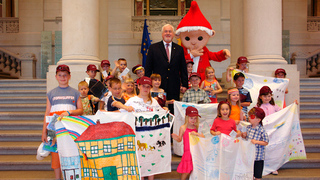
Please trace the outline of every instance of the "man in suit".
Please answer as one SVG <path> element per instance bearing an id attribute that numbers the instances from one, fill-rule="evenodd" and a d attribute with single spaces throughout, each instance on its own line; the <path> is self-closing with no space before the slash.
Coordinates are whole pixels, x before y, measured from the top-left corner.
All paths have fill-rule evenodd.
<path id="1" fill-rule="evenodd" d="M 181 90 L 184 94 L 188 86 L 188 79 L 187 68 L 183 48 L 177 44 L 172 42 L 174 35 L 174 29 L 172 25 L 167 24 L 162 27 L 162 41 L 152 44 L 149 48 L 146 61 L 145 75 L 149 77 L 152 73 L 156 73 L 161 75 L 161 87 L 167 94 L 167 101 L 172 99 L 180 101 L 180 86 L 182 82 L 182 86 Z M 170 111 L 172 112 L 173 108 L 169 106 Z"/>

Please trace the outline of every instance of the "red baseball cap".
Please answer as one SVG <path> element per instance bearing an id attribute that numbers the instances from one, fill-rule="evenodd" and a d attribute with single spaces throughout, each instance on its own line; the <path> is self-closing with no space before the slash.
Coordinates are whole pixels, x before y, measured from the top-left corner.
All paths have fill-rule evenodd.
<path id="1" fill-rule="evenodd" d="M 106 81 L 111 80 L 109 79 L 113 78 L 115 77 L 113 75 L 109 75 L 108 77 L 107 75 Z"/>
<path id="2" fill-rule="evenodd" d="M 272 94 L 272 90 L 267 86 L 263 86 L 260 90 L 259 92 L 259 96 L 263 95 L 264 94 L 270 94 L 268 93 Z"/>
<path id="3" fill-rule="evenodd" d="M 139 85 L 142 85 L 147 84 L 151 86 L 152 86 L 152 82 L 150 78 L 145 76 L 144 76 L 142 77 L 141 77 L 139 81 Z"/>
<path id="4" fill-rule="evenodd" d="M 265 116 L 265 113 L 263 109 L 258 107 L 255 107 L 255 114 L 259 119 L 263 120 Z"/>
<path id="5" fill-rule="evenodd" d="M 195 76 L 200 78 L 201 81 L 201 76 L 196 72 L 192 72 L 190 75 L 189 79 L 190 81 L 191 77 Z"/>
<path id="6" fill-rule="evenodd" d="M 94 71 L 98 71 L 99 73 L 99 71 L 95 65 L 93 64 L 89 64 L 87 67 L 87 71 L 91 71 L 90 70 Z"/>
<path id="7" fill-rule="evenodd" d="M 67 71 L 70 75 L 70 71 L 69 66 L 62 64 L 63 65 L 58 65 L 56 69 L 56 73 L 60 71 Z"/>
<path id="8" fill-rule="evenodd" d="M 102 59 L 101 64 L 100 66 L 109 65 L 110 67 L 110 63 L 109 60 L 103 60 Z"/>
<path id="9" fill-rule="evenodd" d="M 284 73 L 284 75 L 286 75 L 286 71 L 284 69 L 280 68 L 279 68 L 275 71 L 275 75 L 279 74 L 280 73 Z"/>
<path id="10" fill-rule="evenodd" d="M 249 62 L 246 57 L 242 56 L 240 56 L 237 60 L 237 64 L 245 63 L 249 63 Z"/>
<path id="11" fill-rule="evenodd" d="M 198 111 L 195 107 L 189 106 L 186 108 L 186 116 L 188 116 L 192 117 L 197 116 L 201 117 L 198 112 Z"/>

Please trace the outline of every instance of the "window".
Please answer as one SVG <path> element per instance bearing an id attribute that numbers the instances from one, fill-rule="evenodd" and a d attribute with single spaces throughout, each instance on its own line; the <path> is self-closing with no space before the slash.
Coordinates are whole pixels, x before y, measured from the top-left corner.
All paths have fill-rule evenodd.
<path id="1" fill-rule="evenodd" d="M 98 154 L 98 146 L 91 146 L 91 154 Z"/>
<path id="2" fill-rule="evenodd" d="M 0 0 L 0 17 L 18 17 L 18 0 Z"/>
<path id="3" fill-rule="evenodd" d="M 103 149 L 104 153 L 111 153 L 111 145 L 109 144 L 105 145 L 104 144 Z"/>
<path id="4" fill-rule="evenodd" d="M 128 143 L 128 149 L 133 149 L 133 143 L 134 142 L 130 141 Z"/>
<path id="5" fill-rule="evenodd" d="M 89 169 L 87 168 L 83 168 L 84 177 L 89 177 L 90 176 Z"/>
<path id="6" fill-rule="evenodd" d="M 128 167 L 123 167 L 123 175 L 128 174 Z"/>
<path id="7" fill-rule="evenodd" d="M 123 143 L 119 143 L 118 146 L 118 150 L 123 150 L 124 148 L 124 144 Z"/>
<path id="8" fill-rule="evenodd" d="M 131 173 L 132 175 L 136 175 L 136 168 L 135 167 L 131 167 Z"/>
<path id="9" fill-rule="evenodd" d="M 308 16 L 320 16 L 320 0 L 308 0 Z"/>
<path id="10" fill-rule="evenodd" d="M 98 175 L 97 170 L 96 169 L 92 169 L 92 177 L 96 177 L 97 179 Z"/>
<path id="11" fill-rule="evenodd" d="M 80 148 L 81 152 L 85 153 L 86 149 L 86 147 L 85 146 L 81 146 Z"/>
<path id="12" fill-rule="evenodd" d="M 161 16 L 159 15 L 166 16 L 179 16 L 184 15 L 189 8 L 192 0 L 145 0 L 141 1 L 135 1 L 136 10 L 135 15 L 138 16 L 146 15 L 149 16 Z"/>

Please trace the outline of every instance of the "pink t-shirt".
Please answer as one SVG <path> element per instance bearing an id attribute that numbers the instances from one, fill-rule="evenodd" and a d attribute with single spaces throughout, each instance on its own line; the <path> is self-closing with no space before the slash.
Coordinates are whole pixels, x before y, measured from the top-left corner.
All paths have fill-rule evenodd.
<path id="1" fill-rule="evenodd" d="M 276 105 L 272 105 L 269 103 L 267 104 L 263 104 L 259 107 L 262 108 L 264 110 L 265 114 L 265 116 L 267 116 L 281 110 L 281 109 L 280 107 Z"/>
<path id="2" fill-rule="evenodd" d="M 232 130 L 237 131 L 236 125 L 234 120 L 233 119 L 225 120 L 224 120 L 219 117 L 217 117 L 214 121 L 210 129 L 211 130 L 215 131 L 219 131 L 224 134 L 229 135 Z"/>

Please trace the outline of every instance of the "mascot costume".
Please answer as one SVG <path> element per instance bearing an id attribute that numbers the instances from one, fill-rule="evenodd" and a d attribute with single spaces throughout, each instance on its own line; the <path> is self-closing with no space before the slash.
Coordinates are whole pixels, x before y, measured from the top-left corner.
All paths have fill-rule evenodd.
<path id="1" fill-rule="evenodd" d="M 222 50 L 218 52 L 210 52 L 206 46 L 209 39 L 214 36 L 215 32 L 212 28 L 210 24 L 201 12 L 196 1 L 192 1 L 191 4 L 190 9 L 183 19 L 181 21 L 178 26 L 176 30 L 176 36 L 181 39 L 182 45 L 184 49 L 185 59 L 188 60 L 192 60 L 194 63 L 193 68 L 193 72 L 199 73 L 201 77 L 202 82 L 205 78 L 205 71 L 206 67 L 211 66 L 209 60 L 220 62 L 230 57 L 230 51 L 226 49 Z"/>

